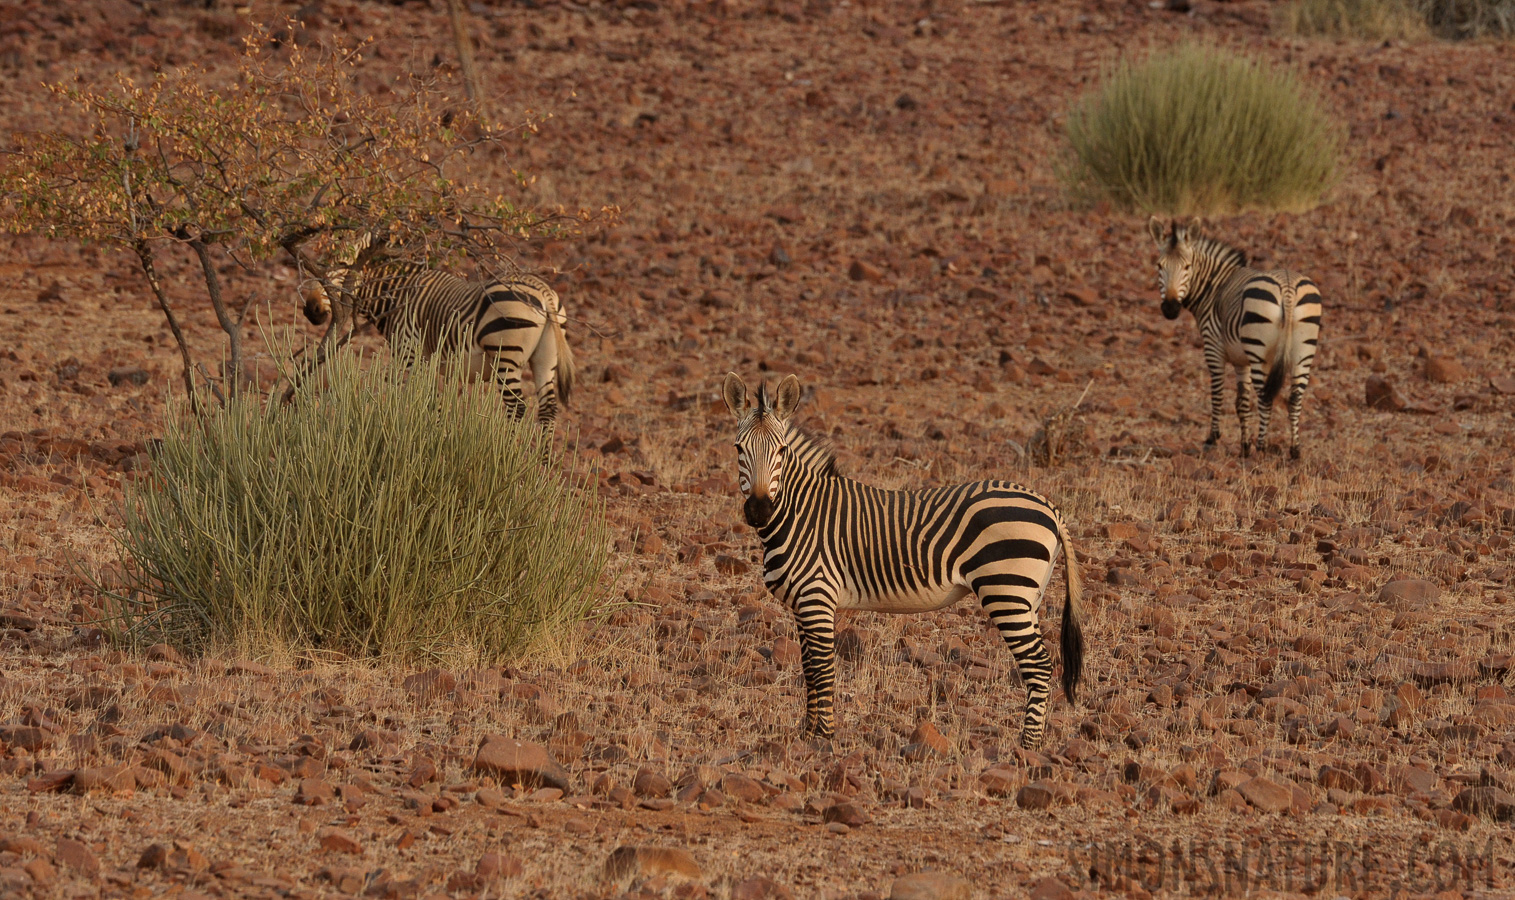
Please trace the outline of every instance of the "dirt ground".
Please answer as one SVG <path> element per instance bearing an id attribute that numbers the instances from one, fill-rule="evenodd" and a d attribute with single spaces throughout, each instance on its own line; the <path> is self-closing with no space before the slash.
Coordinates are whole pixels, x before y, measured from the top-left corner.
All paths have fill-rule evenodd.
<path id="1" fill-rule="evenodd" d="M 550 110 L 555 118 L 510 161 L 535 173 L 535 202 L 624 206 L 624 225 L 585 240 L 533 246 L 524 262 L 555 274 L 585 379 L 563 424 L 571 466 L 598 474 L 618 537 L 606 600 L 631 601 L 540 657 L 499 669 L 430 673 L 122 651 L 101 644 L 85 568 L 109 562 L 122 492 L 179 383 L 177 353 L 134 261 L 122 253 L 9 237 L 0 293 L 0 894 L 23 896 L 434 896 L 814 898 L 1096 895 L 1510 896 L 1515 893 L 1515 700 L 1510 699 L 1515 508 L 1515 183 L 1515 47 L 1294 40 L 1272 29 L 1273 2 L 1023 2 L 522 2 L 470 3 L 490 95 L 502 111 Z M 1316 211 L 1210 222 L 1257 260 L 1310 273 L 1326 297 L 1322 344 L 1303 422 L 1304 459 L 1239 458 L 1234 417 L 1205 452 L 1206 384 L 1195 325 L 1158 314 L 1151 242 L 1140 217 L 1070 205 L 1056 179 L 1065 110 L 1116 57 L 1196 36 L 1297 66 L 1347 128 L 1342 182 Z M 716 392 L 731 369 L 753 381 L 795 372 L 809 391 L 803 421 L 835 439 L 844 471 L 891 488 L 1013 477 L 1054 498 L 1072 522 L 1089 592 L 1087 694 L 1076 709 L 1055 693 L 1043 753 L 1015 746 L 1024 696 L 1005 651 L 972 603 L 920 617 L 851 616 L 845 623 L 835 742 L 800 741 L 803 694 L 793 622 L 761 588 L 756 537 L 741 523 L 730 420 Z M 44 81 L 199 64 L 224 73 L 249 19 L 299 11 L 314 34 L 374 35 L 374 81 L 451 58 L 445 3 L 210 3 L 0 3 L 0 113 L 6 134 L 48 123 Z M 558 787 L 534 788 L 476 762 L 486 734 L 542 745 L 566 770 Z M 210 352 L 220 337 L 185 257 L 166 271 L 195 347 Z M 228 277 L 266 300 L 273 324 L 302 327 L 287 267 Z M 1029 459 L 1043 419 L 1083 397 L 1050 467 Z M 146 384 L 108 380 L 122 366 L 146 369 Z"/>

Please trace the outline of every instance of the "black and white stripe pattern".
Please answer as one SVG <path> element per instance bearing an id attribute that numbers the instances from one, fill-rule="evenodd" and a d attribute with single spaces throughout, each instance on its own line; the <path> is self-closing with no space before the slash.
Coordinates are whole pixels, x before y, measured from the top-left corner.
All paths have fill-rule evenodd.
<path id="1" fill-rule="evenodd" d="M 370 234 L 363 234 L 343 253 L 343 267 L 329 270 L 325 281 L 350 305 L 354 314 L 374 321 L 385 338 L 392 342 L 397 335 L 415 335 L 428 355 L 440 349 L 465 349 L 474 375 L 492 375 L 500 384 L 511 413 L 519 416 L 525 409 L 524 371 L 529 361 L 535 388 L 538 420 L 550 431 L 555 423 L 560 403 L 566 407 L 575 378 L 575 362 L 564 331 L 566 316 L 557 293 L 542 279 L 524 274 L 487 282 L 470 282 L 449 273 L 387 255 Z M 306 296 L 305 316 L 318 325 L 330 316 L 331 300 L 326 286 L 313 282 Z M 468 343 L 461 348 L 449 346 L 460 339 Z"/>
<path id="2" fill-rule="evenodd" d="M 1076 557 L 1060 512 L 1038 493 L 1008 481 L 986 481 L 921 491 L 886 491 L 838 475 L 827 444 L 790 424 L 801 391 L 796 376 L 787 376 L 771 401 L 764 386 L 749 409 L 746 384 L 734 372 L 726 377 L 722 395 L 738 421 L 738 464 L 746 521 L 756 529 L 764 548 L 764 581 L 774 596 L 794 610 L 800 634 L 807 693 L 805 732 L 826 738 L 834 734 L 835 616 L 838 608 L 908 613 L 944 608 L 973 591 L 1013 654 L 1028 692 L 1020 743 L 1034 749 L 1043 741 L 1053 665 L 1037 616 L 1060 549 L 1066 550 L 1067 592 L 1061 634 L 1063 692 L 1072 703 L 1081 676 L 1083 652 L 1081 590 Z"/>
<path id="3" fill-rule="evenodd" d="M 1248 456 L 1254 439 L 1250 421 L 1254 395 L 1257 399 L 1256 447 L 1263 451 L 1274 401 L 1287 382 L 1290 431 L 1290 458 L 1299 459 L 1299 418 L 1318 343 L 1322 306 L 1319 290 L 1311 280 L 1285 270 L 1259 270 L 1248 267 L 1245 254 L 1219 241 L 1199 234 L 1196 227 L 1174 224 L 1168 233 L 1156 217 L 1149 219 L 1149 231 L 1160 250 L 1157 264 L 1163 315 L 1173 320 L 1184 307 L 1192 311 L 1202 334 L 1206 365 L 1210 373 L 1211 417 L 1207 446 L 1219 440 L 1225 363 L 1230 362 L 1237 371 L 1237 413 L 1241 427 L 1241 454 Z"/>

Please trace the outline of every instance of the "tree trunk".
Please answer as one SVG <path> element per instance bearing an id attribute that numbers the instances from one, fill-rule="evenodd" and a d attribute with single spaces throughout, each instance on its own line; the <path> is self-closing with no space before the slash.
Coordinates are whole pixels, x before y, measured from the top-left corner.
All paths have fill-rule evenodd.
<path id="1" fill-rule="evenodd" d="M 481 127 L 488 130 L 490 126 L 487 110 L 473 56 L 472 40 L 469 33 L 463 0 L 448 0 L 449 12 L 457 50 L 464 79 L 465 90 Z"/>
<path id="2" fill-rule="evenodd" d="M 187 241 L 199 259 L 210 298 L 218 321 L 228 338 L 228 366 L 226 372 L 226 396 L 236 396 L 241 390 L 242 363 L 241 318 L 232 318 L 225 304 L 214 263 L 207 245 L 196 237 Z"/>
<path id="3" fill-rule="evenodd" d="M 201 412 L 193 378 L 193 361 L 177 319 L 166 299 L 160 280 L 156 271 L 151 249 L 145 240 L 139 238 L 132 245 L 151 288 L 163 312 L 180 351 L 183 362 L 183 378 L 192 411 L 197 414 Z"/>

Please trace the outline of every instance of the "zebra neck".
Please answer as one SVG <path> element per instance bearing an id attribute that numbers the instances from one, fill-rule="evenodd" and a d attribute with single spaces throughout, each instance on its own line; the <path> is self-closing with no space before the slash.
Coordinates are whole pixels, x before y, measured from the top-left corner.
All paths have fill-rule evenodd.
<path id="1" fill-rule="evenodd" d="M 391 314 L 401 299 L 401 291 L 410 286 L 414 277 L 424 272 L 424 267 L 410 263 L 388 262 L 381 265 L 366 267 L 355 280 L 356 284 L 348 289 L 353 299 L 355 312 L 371 318 L 382 318 Z"/>
<path id="2" fill-rule="evenodd" d="M 1197 319 L 1204 319 L 1213 313 L 1217 299 L 1223 292 L 1223 288 L 1237 268 L 1237 264 L 1232 260 L 1207 258 L 1196 270 L 1188 295 L 1183 305 L 1191 310 Z"/>
<path id="3" fill-rule="evenodd" d="M 806 466 L 796 464 L 787 470 L 779 496 L 768 522 L 755 530 L 765 547 L 784 539 L 803 510 L 811 507 L 805 502 L 821 485 L 822 477 Z"/>

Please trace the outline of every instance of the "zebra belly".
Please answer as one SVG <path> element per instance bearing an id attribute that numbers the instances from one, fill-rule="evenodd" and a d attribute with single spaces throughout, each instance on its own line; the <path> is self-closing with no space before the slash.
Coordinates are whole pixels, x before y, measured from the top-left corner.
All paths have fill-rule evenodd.
<path id="1" fill-rule="evenodd" d="M 902 591 L 878 595 L 862 595 L 852 589 L 843 590 L 838 597 L 838 608 L 891 613 L 919 613 L 943 608 L 956 603 L 969 593 L 968 587 L 956 585 L 924 586 L 912 592 Z"/>

